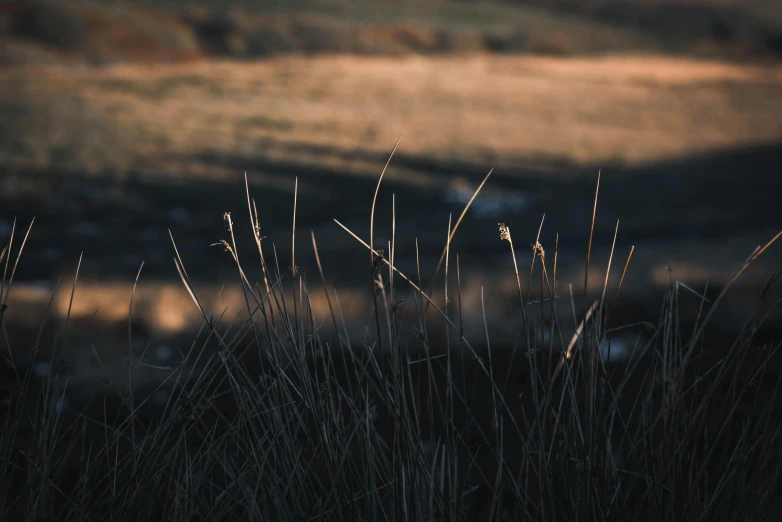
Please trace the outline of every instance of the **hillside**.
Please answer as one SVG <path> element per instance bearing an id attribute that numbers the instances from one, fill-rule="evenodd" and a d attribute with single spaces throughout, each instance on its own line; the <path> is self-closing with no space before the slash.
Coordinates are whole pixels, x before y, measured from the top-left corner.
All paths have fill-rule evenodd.
<path id="1" fill-rule="evenodd" d="M 104 63 L 150 61 L 164 63 L 210 57 L 249 59 L 289 53 L 329 53 L 374 55 L 496 53 L 526 53 L 552 55 L 591 55 L 612 52 L 681 54 L 734 59 L 770 59 L 782 54 L 782 17 L 767 15 L 762 8 L 751 10 L 730 7 L 665 4 L 661 6 L 640 1 L 630 4 L 602 3 L 593 9 L 581 2 L 543 3 L 536 0 L 524 0 L 516 4 L 488 2 L 361 2 L 305 0 L 219 3 L 212 1 L 183 2 L 168 0 L 161 2 L 103 2 L 75 0 L 61 2 L 43 1 L 29 2 L 13 1 L 0 4 L 0 65 L 32 63 Z"/>

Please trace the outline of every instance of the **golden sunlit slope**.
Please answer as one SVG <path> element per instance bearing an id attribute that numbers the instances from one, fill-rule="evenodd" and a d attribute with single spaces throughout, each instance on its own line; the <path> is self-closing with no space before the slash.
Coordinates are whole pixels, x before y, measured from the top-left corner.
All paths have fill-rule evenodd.
<path id="1" fill-rule="evenodd" d="M 72 169 L 84 172 L 129 172 L 220 177 L 220 164 L 203 167 L 203 157 L 262 158 L 304 165 L 325 165 L 349 172 L 365 172 L 372 154 L 386 154 L 399 135 L 404 135 L 405 154 L 439 160 L 518 166 L 520 161 L 551 160 L 587 164 L 637 164 L 726 148 L 780 142 L 782 131 L 778 110 L 782 103 L 782 69 L 653 57 L 551 58 L 478 56 L 460 58 L 424 57 L 393 58 L 331 57 L 289 57 L 254 63 L 200 63 L 171 66 L 118 66 L 102 69 L 36 68 L 9 69 L 0 78 L 1 165 L 10 169 L 26 167 Z"/>

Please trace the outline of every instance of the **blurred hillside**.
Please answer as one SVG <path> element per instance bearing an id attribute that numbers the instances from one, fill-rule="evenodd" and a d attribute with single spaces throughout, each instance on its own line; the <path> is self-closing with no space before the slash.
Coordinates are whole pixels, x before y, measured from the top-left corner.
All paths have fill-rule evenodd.
<path id="1" fill-rule="evenodd" d="M 673 46 L 708 40 L 728 45 L 737 45 L 749 48 L 762 49 L 778 54 L 782 51 L 782 3 L 774 0 L 496 0 L 500 3 L 521 6 L 534 6 L 554 12 L 565 13 L 635 30 L 667 40 Z"/>
<path id="2" fill-rule="evenodd" d="M 123 2 L 76 1 L 11 1 L 0 3 L 0 64 L 41 63 L 106 63 L 136 61 L 170 62 L 206 57 L 255 58 L 286 53 L 342 53 L 379 55 L 472 53 L 479 52 L 569 55 L 614 52 L 672 53 L 727 58 L 774 58 L 782 54 L 782 9 L 767 7 L 774 2 L 743 3 L 741 8 L 727 0 L 705 0 L 701 2 L 634 0 L 630 2 L 573 0 L 444 1 L 411 2 L 328 0 L 275 0 L 218 2 L 214 0 L 187 2 L 176 0 Z"/>

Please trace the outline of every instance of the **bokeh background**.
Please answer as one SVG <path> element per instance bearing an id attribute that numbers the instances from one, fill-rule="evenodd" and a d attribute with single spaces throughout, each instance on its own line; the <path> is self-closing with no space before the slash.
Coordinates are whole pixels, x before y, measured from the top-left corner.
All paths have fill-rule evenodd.
<path id="1" fill-rule="evenodd" d="M 245 304 L 234 263 L 216 241 L 228 238 L 223 213 L 233 216 L 240 258 L 251 280 L 261 281 L 245 197 L 245 171 L 258 212 L 267 258 L 275 251 L 282 271 L 290 267 L 294 185 L 298 176 L 296 263 L 307 274 L 316 315 L 324 322 L 328 311 L 310 237 L 315 236 L 330 292 L 336 287 L 349 330 L 360 339 L 372 316 L 368 252 L 332 221 L 336 219 L 367 240 L 372 196 L 381 170 L 399 136 L 399 147 L 379 191 L 374 242 L 382 248 L 391 239 L 392 197 L 396 212 L 396 265 L 413 277 L 417 242 L 423 281 L 430 281 L 447 236 L 449 215 L 455 220 L 486 173 L 495 170 L 454 237 L 449 280 L 455 293 L 455 257 L 458 253 L 467 336 L 482 338 L 481 287 L 493 346 L 512 346 L 519 327 L 515 278 L 507 243 L 499 241 L 497 222 L 508 223 L 524 274 L 544 215 L 540 240 L 551 264 L 556 245 L 561 306 L 570 310 L 569 283 L 581 310 L 586 252 L 598 171 L 601 177 L 588 300 L 600 296 L 618 219 L 620 224 L 608 289 L 612 296 L 631 245 L 635 247 L 615 317 L 617 323 L 656 322 L 664 285 L 677 280 L 713 298 L 752 252 L 782 228 L 779 181 L 782 153 L 782 3 L 765 0 L 422 0 L 92 1 L 0 1 L 0 243 L 7 244 L 16 222 L 14 257 L 30 221 L 35 218 L 10 295 L 2 349 L 24 350 L 26 338 L 34 338 L 53 294 L 51 322 L 63 324 L 70 309 L 69 345 L 84 380 L 95 366 L 94 348 L 118 383 L 126 373 L 129 303 L 136 274 L 144 263 L 133 303 L 134 342 L 165 365 L 202 322 L 175 269 L 170 231 L 201 300 L 209 304 L 222 291 L 214 309 L 241 318 Z M 775 245 L 738 282 L 716 316 L 715 336 L 735 332 L 779 263 L 781 249 Z M 398 293 L 412 306 L 409 289 L 397 279 Z M 698 298 L 686 292 L 682 305 L 698 307 Z M 72 281 L 82 253 L 76 289 L 71 303 Z M 442 301 L 442 272 L 433 295 Z M 641 332 L 628 328 L 629 342 Z"/>

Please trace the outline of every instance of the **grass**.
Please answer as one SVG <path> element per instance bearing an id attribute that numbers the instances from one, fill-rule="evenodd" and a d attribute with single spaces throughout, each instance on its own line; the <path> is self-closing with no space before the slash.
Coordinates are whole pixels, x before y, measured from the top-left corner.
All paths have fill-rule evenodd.
<path id="1" fill-rule="evenodd" d="M 656 324 L 646 324 L 648 340 L 637 345 L 628 363 L 606 364 L 601 351 L 617 330 L 640 326 L 615 323 L 611 316 L 621 308 L 621 283 L 633 260 L 613 250 L 601 291 L 576 294 L 561 283 L 557 269 L 559 244 L 541 245 L 540 232 L 528 251 L 504 224 L 497 239 L 509 244 L 507 270 L 515 275 L 518 303 L 514 311 L 518 343 L 512 350 L 497 350 L 483 315 L 483 335 L 467 339 L 461 314 L 462 270 L 459 255 L 449 248 L 461 220 L 449 222 L 442 260 L 435 273 L 402 273 L 397 267 L 395 233 L 381 253 L 371 226 L 367 247 L 366 292 L 374 296 L 364 314 L 371 318 L 362 338 L 347 334 L 342 311 L 344 297 L 327 282 L 328 266 L 321 266 L 315 234 L 309 238 L 317 260 L 317 274 L 307 274 L 296 266 L 304 241 L 296 229 L 297 201 L 294 194 L 290 256 L 264 241 L 248 186 L 246 216 L 225 215 L 226 239 L 221 243 L 241 285 L 248 320 L 238 321 L 196 293 L 172 235 L 173 260 L 202 322 L 200 330 L 172 367 L 160 367 L 161 383 L 149 391 L 133 386 L 138 373 L 152 364 L 146 349 L 137 349 L 135 285 L 128 297 L 126 387 L 108 378 L 87 402 L 63 408 L 69 389 L 68 355 L 78 348 L 65 323 L 52 341 L 47 378 L 35 379 L 31 365 L 45 351 L 40 340 L 28 344 L 26 360 L 15 359 L 5 322 L 14 276 L 27 236 L 16 229 L 1 255 L 0 326 L 8 356 L 5 385 L 9 390 L 0 434 L 0 518 L 11 520 L 488 520 L 769 520 L 780 499 L 779 341 L 758 342 L 766 318 L 780 303 L 774 275 L 734 339 L 716 340 L 708 335 L 712 315 L 729 297 L 730 284 L 716 296 L 670 281 Z M 238 223 L 248 223 L 257 250 L 237 252 Z M 599 189 L 591 216 L 583 216 L 589 236 L 584 274 L 589 274 Z M 748 257 L 731 284 L 776 241 L 780 233 Z M 326 297 L 328 313 L 315 314 L 310 303 L 316 294 Z M 78 272 L 70 288 L 57 289 L 72 299 L 79 283 Z M 608 272 L 621 273 L 619 285 L 608 288 Z M 491 289 L 481 289 L 481 304 L 491 300 Z M 537 335 L 544 324 L 553 335 Z M 392 228 L 398 225 L 395 201 Z"/>
<path id="2" fill-rule="evenodd" d="M 727 149 L 780 142 L 782 132 L 775 110 L 781 102 L 782 69 L 663 57 L 611 56 L 596 58 L 555 58 L 480 55 L 469 57 L 315 57 L 277 58 L 258 63 L 207 63 L 155 66 L 129 65 L 97 69 L 49 68 L 11 68 L 0 77 L 0 136 L 0 165 L 15 169 L 27 167 L 77 171 L 82 173 L 135 172 L 155 176 L 220 178 L 237 171 L 218 158 L 235 158 L 248 167 L 257 159 L 331 168 L 347 173 L 374 172 L 388 145 L 404 132 L 407 155 L 438 161 L 494 165 L 506 172 L 520 165 L 554 163 L 596 165 L 639 165 Z M 426 173 L 418 171 L 406 176 L 420 184 Z"/>
<path id="3" fill-rule="evenodd" d="M 202 244 L 201 236 L 218 237 L 222 225 L 211 217 L 230 209 L 214 193 L 230 193 L 236 174 L 247 169 L 271 243 L 287 241 L 287 203 L 293 192 L 292 175 L 300 176 L 299 199 L 309 206 L 299 221 L 303 229 L 313 229 L 321 236 L 323 262 L 337 261 L 352 244 L 330 220 L 335 216 L 348 225 L 364 222 L 365 211 L 345 195 L 372 190 L 372 174 L 382 168 L 388 145 L 404 133 L 404 151 L 396 156 L 389 185 L 404 205 L 399 233 L 418 236 L 422 263 L 436 262 L 449 211 L 457 212 L 491 165 L 498 167 L 456 240 L 462 252 L 465 315 L 480 314 L 480 284 L 498 289 L 486 307 L 490 326 L 497 341 L 513 277 L 493 268 L 504 259 L 504 249 L 483 232 L 499 220 L 524 220 L 517 234 L 530 236 L 540 213 L 549 212 L 548 243 L 580 221 L 590 203 L 582 197 L 598 167 L 612 180 L 604 191 L 602 231 L 612 229 L 611 215 L 623 217 L 622 249 L 632 243 L 643 253 L 624 285 L 627 304 L 633 292 L 648 304 L 650 286 L 665 285 L 667 263 L 690 285 L 727 282 L 737 256 L 779 228 L 771 188 L 782 133 L 775 109 L 782 101 L 780 69 L 658 57 L 547 58 L 480 55 L 466 58 L 297 57 L 254 63 L 200 63 L 150 67 L 135 65 L 84 69 L 61 67 L 7 69 L 0 77 L 0 202 L 8 216 L 38 217 L 37 237 L 19 281 L 56 280 L 62 262 L 72 271 L 81 249 L 85 249 L 85 265 L 71 321 L 88 322 L 99 305 L 101 317 L 123 324 L 131 275 L 144 255 L 146 276 L 138 287 L 139 324 L 165 333 L 194 317 L 169 262 L 165 224 L 173 225 L 196 285 L 209 301 L 220 291 L 219 250 Z M 560 261 L 562 280 L 571 281 L 580 270 L 579 245 L 566 238 Z M 16 286 L 16 315 L 28 298 L 43 309 L 48 301 L 48 290 Z M 219 304 L 233 307 L 244 300 L 239 289 L 226 288 Z M 483 203 L 521 195 L 503 200 L 499 215 L 480 214 Z M 52 306 L 55 317 L 64 317 L 71 303 L 59 295 Z M 189 210 L 190 221 L 170 221 L 176 206 Z M 347 293 L 346 270 L 331 275 Z M 379 202 L 381 215 L 390 215 L 390 194 Z M 604 246 L 593 268 L 600 270 L 608 256 Z M 82 241 L 68 240 L 90 223 L 98 232 L 83 230 Z M 412 259 L 414 245 L 407 243 L 400 260 Z M 31 330 L 36 330 L 39 310 L 30 310 Z M 324 297 L 312 301 L 318 312 L 328 307 Z M 43 202 L 41 192 L 61 194 L 57 200 Z M 0 231 L 10 227 L 10 217 L 0 218 Z M 508 328 L 503 343 L 513 343 L 513 328 Z M 51 255 L 60 257 L 58 263 L 38 263 Z M 116 213 L 116 220 L 105 221 L 106 212 Z M 735 194 L 740 179 L 744 196 Z M 771 144 L 766 153 L 751 152 Z M 344 310 L 350 327 L 352 310 Z"/>

